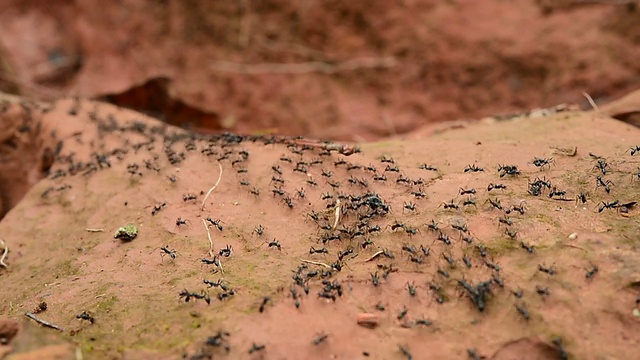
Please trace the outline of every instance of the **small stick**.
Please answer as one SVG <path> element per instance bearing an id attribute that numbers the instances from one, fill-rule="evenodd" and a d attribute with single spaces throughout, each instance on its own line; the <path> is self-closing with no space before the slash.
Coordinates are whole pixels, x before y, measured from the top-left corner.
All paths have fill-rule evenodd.
<path id="1" fill-rule="evenodd" d="M 203 223 L 205 227 L 210 245 L 209 255 L 212 257 L 214 256 L 213 251 L 213 242 L 210 234 L 210 230 L 208 225 L 207 224 L 205 219 L 202 219 Z"/>
<path id="2" fill-rule="evenodd" d="M 8 269 L 8 267 L 6 263 L 4 261 L 8 253 L 9 249 L 4 240 L 0 239 L 0 242 L 4 248 L 4 250 L 2 255 L 0 258 L 0 266 L 1 266 Z"/>
<path id="3" fill-rule="evenodd" d="M 384 250 L 381 250 L 372 255 L 369 259 L 365 260 L 365 262 L 368 262 L 374 259 L 380 255 L 384 253 Z"/>
<path id="4" fill-rule="evenodd" d="M 588 101 L 595 111 L 598 111 L 599 109 L 596 103 L 595 102 L 589 94 L 583 91 L 582 94 Z"/>
<path id="5" fill-rule="evenodd" d="M 331 266 L 328 265 L 324 263 L 312 261 L 311 260 L 299 259 L 299 260 L 303 262 L 312 264 L 317 265 L 323 266 L 327 268 L 331 269 Z"/>
<path id="6" fill-rule="evenodd" d="M 88 232 L 103 232 L 104 230 L 105 229 L 91 228 L 86 228 L 85 230 Z"/>
<path id="7" fill-rule="evenodd" d="M 35 315 L 29 312 L 26 312 L 25 315 L 26 316 L 31 319 L 44 326 L 47 327 L 61 331 L 65 331 L 63 329 L 58 326 L 48 322 L 39 318 Z"/>
<path id="8" fill-rule="evenodd" d="M 340 199 L 338 199 L 337 202 L 335 212 L 335 219 L 334 223 L 332 227 L 334 229 L 336 229 L 340 219 L 341 210 L 340 203 Z"/>
<path id="9" fill-rule="evenodd" d="M 221 180 L 223 170 L 221 165 L 219 161 L 218 163 L 220 171 L 219 176 L 219 177 L 214 186 L 211 188 L 209 190 L 205 196 L 202 203 L 201 210 L 204 210 L 205 205 L 205 201 L 206 201 L 208 197 L 211 193 L 218 185 Z"/>

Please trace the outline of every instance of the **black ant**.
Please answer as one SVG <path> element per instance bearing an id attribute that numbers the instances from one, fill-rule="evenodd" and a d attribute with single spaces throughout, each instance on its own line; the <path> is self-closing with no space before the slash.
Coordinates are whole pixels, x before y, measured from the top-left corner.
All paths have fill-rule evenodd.
<path id="1" fill-rule="evenodd" d="M 371 164 L 370 164 L 364 168 L 367 171 L 374 173 L 378 172 L 377 171 L 376 167 Z"/>
<path id="2" fill-rule="evenodd" d="M 581 192 L 580 194 L 576 195 L 576 205 L 580 202 L 584 204 L 586 203 L 588 198 L 589 198 L 589 194 L 587 193 L 583 193 Z"/>
<path id="3" fill-rule="evenodd" d="M 468 189 L 460 188 L 460 195 L 464 195 L 469 194 L 475 195 L 476 193 L 476 189 L 474 188 Z"/>
<path id="4" fill-rule="evenodd" d="M 321 253 L 328 254 L 328 250 L 326 248 L 316 249 L 313 247 L 311 247 L 309 251 L 310 254 L 316 254 Z"/>
<path id="5" fill-rule="evenodd" d="M 424 192 L 420 191 L 412 191 L 411 194 L 413 195 L 417 198 L 425 198 L 426 196 L 426 194 Z"/>
<path id="6" fill-rule="evenodd" d="M 429 171 L 438 171 L 438 168 L 434 167 L 434 166 L 424 163 L 419 166 L 419 169 L 421 169 Z"/>
<path id="7" fill-rule="evenodd" d="M 529 312 L 528 311 L 524 305 L 515 304 L 515 307 L 518 312 L 525 320 L 529 320 L 530 316 Z"/>
<path id="8" fill-rule="evenodd" d="M 271 167 L 273 171 L 280 175 L 282 175 L 283 174 L 279 166 L 280 165 L 274 165 Z"/>
<path id="9" fill-rule="evenodd" d="M 409 255 L 409 260 L 417 264 L 422 264 L 423 262 L 423 258 L 421 257 L 416 256 L 412 255 Z"/>
<path id="10" fill-rule="evenodd" d="M 507 188 L 507 186 L 503 184 L 496 184 L 490 183 L 487 188 L 487 191 L 490 191 L 494 189 L 501 189 L 503 190 Z"/>
<path id="11" fill-rule="evenodd" d="M 402 320 L 406 315 L 408 312 L 408 308 L 407 310 L 406 306 L 398 313 L 397 318 L 398 320 Z"/>
<path id="12" fill-rule="evenodd" d="M 407 283 L 407 288 L 410 296 L 415 296 L 416 294 L 416 289 L 415 284 L 411 283 Z"/>
<path id="13" fill-rule="evenodd" d="M 174 260 L 176 259 L 177 255 L 178 254 L 174 251 L 176 250 L 169 250 L 168 245 L 160 248 L 162 252 L 161 256 L 162 258 L 166 255 L 168 255 Z"/>
<path id="14" fill-rule="evenodd" d="M 498 219 L 499 223 L 502 223 L 508 226 L 514 225 L 513 224 L 513 223 L 505 214 L 505 216 Z"/>
<path id="15" fill-rule="evenodd" d="M 228 257 L 230 256 L 232 252 L 232 248 L 230 245 L 226 245 L 226 247 L 219 250 L 219 255 L 222 256 Z"/>
<path id="16" fill-rule="evenodd" d="M 399 166 L 395 166 L 391 167 L 390 165 L 387 165 L 384 171 L 387 172 L 395 172 L 399 173 L 400 171 L 398 167 Z"/>
<path id="17" fill-rule="evenodd" d="M 268 247 L 275 247 L 279 250 L 281 250 L 281 246 L 280 242 L 275 239 L 274 240 L 268 243 Z"/>
<path id="18" fill-rule="evenodd" d="M 271 300 L 270 297 L 264 297 L 262 300 L 261 304 L 259 308 L 259 312 L 262 313 L 264 312 L 265 308 L 265 307 L 270 300 Z"/>
<path id="19" fill-rule="evenodd" d="M 600 186 L 602 186 L 608 194 L 611 191 L 609 185 L 616 185 L 610 180 L 604 181 L 601 176 L 597 176 L 596 181 L 596 189 Z"/>
<path id="20" fill-rule="evenodd" d="M 560 359 L 564 360 L 568 360 L 569 359 L 569 355 L 565 349 L 561 338 L 557 337 L 553 339 L 552 338 L 552 342 L 556 348 L 556 350 Z"/>
<path id="21" fill-rule="evenodd" d="M 472 264 L 470 260 L 467 256 L 463 256 L 463 260 L 464 264 L 468 267 L 466 268 L 471 268 L 472 266 Z"/>
<path id="22" fill-rule="evenodd" d="M 606 175 L 608 164 L 605 159 L 598 159 L 597 161 L 597 165 L 592 169 L 596 169 L 601 171 L 603 175 Z"/>
<path id="23" fill-rule="evenodd" d="M 282 184 L 286 183 L 284 182 L 286 181 L 282 178 L 274 176 L 273 175 L 271 181 L 274 182 Z"/>
<path id="24" fill-rule="evenodd" d="M 386 156 L 384 156 L 379 160 L 383 163 L 388 163 L 395 164 L 395 161 L 393 159 Z"/>
<path id="25" fill-rule="evenodd" d="M 444 202 L 440 205 L 445 207 L 443 208 L 446 209 L 454 209 L 458 210 L 459 209 L 459 205 L 455 203 L 454 203 L 453 199 L 448 203 Z"/>
<path id="26" fill-rule="evenodd" d="M 476 164 L 472 164 L 474 165 L 468 165 L 464 170 L 465 173 L 470 172 L 484 172 L 484 169 L 480 167 L 477 167 Z"/>
<path id="27" fill-rule="evenodd" d="M 503 209 L 501 203 L 499 199 L 492 199 L 490 198 L 486 200 L 491 204 L 493 208 L 495 208 L 499 210 L 501 210 Z"/>
<path id="28" fill-rule="evenodd" d="M 621 204 L 617 206 L 619 210 L 623 213 L 628 213 L 629 210 L 633 207 L 637 205 L 637 203 L 636 201 L 632 201 L 627 203 Z"/>
<path id="29" fill-rule="evenodd" d="M 473 237 L 471 236 L 467 236 L 463 234 L 462 236 L 462 240 L 467 243 L 470 244 L 474 243 L 473 242 Z"/>
<path id="30" fill-rule="evenodd" d="M 259 345 L 255 343 L 253 343 L 251 348 L 250 348 L 248 352 L 249 354 L 253 354 L 255 352 L 261 351 L 265 349 L 266 347 L 266 345 L 262 344 Z"/>
<path id="31" fill-rule="evenodd" d="M 324 169 L 321 170 L 321 175 L 325 177 L 329 178 L 334 174 L 330 171 L 328 171 Z"/>
<path id="32" fill-rule="evenodd" d="M 630 148 L 631 152 L 630 152 L 632 157 L 633 156 L 637 153 L 640 153 L 640 147 L 639 145 L 635 145 Z M 628 150 L 624 152 L 627 153 L 625 152 L 630 151 Z"/>
<path id="33" fill-rule="evenodd" d="M 166 206 L 166 203 L 164 201 L 163 203 L 155 205 L 152 210 L 151 214 L 154 215 L 157 213 Z"/>
<path id="34" fill-rule="evenodd" d="M 95 318 L 91 315 L 85 311 L 84 311 L 75 317 L 78 319 L 85 320 L 86 320 L 93 324 L 95 323 Z"/>
<path id="35" fill-rule="evenodd" d="M 567 200 L 565 199 L 566 193 L 566 191 L 560 190 L 556 190 L 558 189 L 554 186 L 547 196 L 550 198 L 554 198 L 552 197 L 556 196 L 560 197 L 556 200 Z"/>
<path id="36" fill-rule="evenodd" d="M 225 285 L 224 280 L 220 279 L 216 281 L 212 281 L 205 279 L 203 281 L 204 284 L 208 285 L 209 289 L 211 287 L 219 287 L 224 291 L 228 291 L 228 287 Z"/>
<path id="37" fill-rule="evenodd" d="M 214 226 L 220 231 L 224 230 L 223 229 L 223 228 L 220 224 L 221 220 L 219 219 L 214 219 L 216 220 L 209 218 L 211 217 L 207 217 L 205 220 L 209 222 Z"/>
<path id="38" fill-rule="evenodd" d="M 536 286 L 536 293 L 537 293 L 541 296 L 549 296 L 550 294 L 550 293 L 549 289 L 544 287 L 538 286 Z"/>
<path id="39" fill-rule="evenodd" d="M 521 247 L 526 250 L 528 251 L 526 252 L 533 253 L 534 251 L 534 246 L 529 245 L 525 244 L 527 243 L 521 242 Z"/>
<path id="40" fill-rule="evenodd" d="M 476 245 L 476 249 L 477 248 L 479 252 L 482 257 L 486 257 L 487 255 L 486 249 L 483 244 L 480 244 Z"/>
<path id="41" fill-rule="evenodd" d="M 187 221 L 186 219 L 182 219 L 181 217 L 178 217 L 176 221 L 176 226 L 185 225 L 186 225 Z"/>
<path id="42" fill-rule="evenodd" d="M 552 267 L 546 267 L 540 264 L 538 266 L 538 270 L 542 272 L 547 273 L 547 274 L 552 275 L 556 274 L 556 272 L 554 268 Z"/>
<path id="43" fill-rule="evenodd" d="M 277 187 L 276 187 L 272 190 L 271 191 L 273 192 L 274 196 L 277 195 L 284 196 L 285 193 L 281 188 Z"/>
<path id="44" fill-rule="evenodd" d="M 521 204 L 517 206 L 515 205 L 512 206 L 511 210 L 519 213 L 522 215 L 524 215 L 527 209 L 526 208 L 521 201 Z"/>
<path id="45" fill-rule="evenodd" d="M 380 175 L 377 175 L 377 174 L 373 176 L 373 180 L 375 181 L 379 181 L 386 182 L 387 179 L 385 175 L 384 174 Z"/>
<path id="46" fill-rule="evenodd" d="M 191 298 L 205 300 L 206 304 L 210 304 L 210 298 L 208 294 L 207 294 L 203 291 L 200 293 L 189 292 L 188 290 L 184 289 L 179 293 L 179 297 L 185 299 L 185 302 L 189 302 Z"/>
<path id="47" fill-rule="evenodd" d="M 294 205 L 290 197 L 289 196 L 285 196 L 283 199 L 283 200 L 289 208 L 293 208 L 294 206 Z"/>
<path id="48" fill-rule="evenodd" d="M 197 199 L 197 195 L 193 194 L 184 194 L 183 197 L 183 201 L 189 201 Z"/>
<path id="49" fill-rule="evenodd" d="M 460 225 L 456 224 L 451 224 L 452 228 L 459 231 L 463 233 L 468 233 L 469 231 L 467 225 L 465 224 Z"/>
<path id="50" fill-rule="evenodd" d="M 239 174 L 248 173 L 248 169 L 246 168 L 241 168 L 236 170 L 237 174 Z"/>
<path id="51" fill-rule="evenodd" d="M 613 209 L 617 208 L 619 204 L 619 200 L 615 200 L 615 201 L 608 203 L 603 201 L 600 203 L 598 203 L 603 205 L 601 207 L 600 205 L 598 212 L 600 213 L 606 209 Z"/>
<path id="52" fill-rule="evenodd" d="M 250 191 L 250 193 L 256 196 L 259 196 L 260 194 L 260 190 L 254 187 Z"/>
<path id="53" fill-rule="evenodd" d="M 594 265 L 591 269 L 587 270 L 586 275 L 585 273 L 585 277 L 586 279 L 590 279 L 592 278 L 598 273 L 599 269 L 598 267 Z"/>
<path id="54" fill-rule="evenodd" d="M 379 285 L 379 281 L 378 272 L 376 271 L 377 272 L 373 273 L 370 274 L 373 286 L 376 287 Z"/>
<path id="55" fill-rule="evenodd" d="M 550 168 L 551 163 L 554 163 L 555 165 L 555 160 L 552 158 L 540 158 L 534 157 L 534 158 L 533 162 L 534 166 L 538 167 L 542 170 L 544 167 L 545 166 L 549 166 Z"/>
<path id="56" fill-rule="evenodd" d="M 434 221 L 432 218 L 431 223 L 427 224 L 428 229 L 434 231 L 434 232 L 439 230 L 439 226 L 438 228 L 439 223 Z"/>
<path id="57" fill-rule="evenodd" d="M 506 229 L 505 230 L 505 234 L 511 238 L 513 240 L 515 240 L 517 237 L 518 232 L 514 230 L 508 228 Z"/>
<path id="58" fill-rule="evenodd" d="M 439 232 L 439 236 L 438 236 L 437 240 L 439 240 L 443 242 L 447 245 L 451 245 L 451 242 L 448 236 L 441 232 Z"/>
<path id="59" fill-rule="evenodd" d="M 336 188 L 340 187 L 340 183 L 339 182 L 327 181 L 327 185 L 328 184 L 335 189 Z"/>
<path id="60" fill-rule="evenodd" d="M 507 175 L 516 176 L 521 174 L 521 173 L 515 165 L 498 165 L 498 172 L 501 172 L 500 176 L 501 178 Z"/>
<path id="61" fill-rule="evenodd" d="M 254 229 L 253 232 L 255 232 L 258 236 L 262 236 L 264 232 L 264 227 L 263 229 L 262 225 L 260 225 Z"/>
<path id="62" fill-rule="evenodd" d="M 408 210 L 411 211 L 415 211 L 416 209 L 416 205 L 410 202 L 405 202 L 403 207 Z"/>
<path id="63" fill-rule="evenodd" d="M 456 264 L 454 259 L 450 256 L 443 253 L 442 256 L 449 264 L 454 269 Z"/>

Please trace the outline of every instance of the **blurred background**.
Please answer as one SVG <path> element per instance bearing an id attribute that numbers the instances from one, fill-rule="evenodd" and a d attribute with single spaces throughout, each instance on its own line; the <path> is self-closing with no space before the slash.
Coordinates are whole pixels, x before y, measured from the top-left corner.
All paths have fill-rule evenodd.
<path id="1" fill-rule="evenodd" d="M 169 123 L 203 132 L 225 131 L 297 135 L 347 141 L 363 141 L 410 132 L 429 123 L 505 114 L 568 103 L 591 107 L 582 93 L 586 92 L 600 105 L 640 88 L 640 11 L 638 1 L 540 0 L 356 0 L 113 0 L 0 0 L 0 91 L 46 100 L 71 96 L 99 99 L 150 114 Z"/>

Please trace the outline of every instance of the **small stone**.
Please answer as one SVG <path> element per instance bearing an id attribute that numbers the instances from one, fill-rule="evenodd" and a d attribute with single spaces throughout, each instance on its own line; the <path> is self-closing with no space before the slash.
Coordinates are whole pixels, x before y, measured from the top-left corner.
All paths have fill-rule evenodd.
<path id="1" fill-rule="evenodd" d="M 578 236 L 578 234 L 577 233 L 573 233 L 571 234 L 567 237 L 571 240 L 575 240 Z"/>
<path id="2" fill-rule="evenodd" d="M 640 318 L 640 309 L 636 308 L 634 308 L 633 313 L 633 314 L 636 318 Z"/>
<path id="3" fill-rule="evenodd" d="M 121 227 L 115 232 L 114 237 L 114 238 L 123 240 L 124 241 L 130 241 L 136 238 L 138 234 L 138 229 L 134 224 L 130 223 L 125 226 Z"/>
<path id="4" fill-rule="evenodd" d="M 369 328 L 375 328 L 379 323 L 379 317 L 377 314 L 369 313 L 360 313 L 357 317 L 357 321 L 358 325 Z"/>

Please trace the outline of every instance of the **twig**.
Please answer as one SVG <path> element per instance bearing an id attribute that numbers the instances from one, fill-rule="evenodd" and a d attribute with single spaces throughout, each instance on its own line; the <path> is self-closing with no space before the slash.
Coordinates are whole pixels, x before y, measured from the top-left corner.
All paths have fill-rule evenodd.
<path id="1" fill-rule="evenodd" d="M 214 256 L 213 251 L 213 242 L 210 234 L 210 230 L 208 225 L 207 224 L 205 219 L 202 219 L 203 223 L 205 227 L 210 245 L 209 255 L 212 257 Z"/>
<path id="2" fill-rule="evenodd" d="M 598 111 L 599 109 L 596 103 L 595 102 L 589 94 L 583 91 L 582 94 L 588 101 L 595 111 Z"/>
<path id="3" fill-rule="evenodd" d="M 340 200 L 341 199 L 338 199 L 336 204 L 335 213 L 335 218 L 334 223 L 332 227 L 335 230 L 339 222 L 341 213 Z"/>
<path id="4" fill-rule="evenodd" d="M 357 58 L 333 64 L 317 61 L 298 63 L 265 63 L 247 64 L 223 61 L 215 61 L 211 66 L 213 70 L 243 74 L 249 75 L 272 74 L 298 74 L 315 73 L 334 74 L 339 72 L 363 69 L 388 68 L 394 67 L 398 62 L 392 57 L 383 57 L 381 58 Z"/>
<path id="5" fill-rule="evenodd" d="M 368 262 L 374 259 L 380 255 L 384 253 L 384 250 L 381 250 L 372 255 L 369 259 L 365 260 L 365 262 Z"/>
<path id="6" fill-rule="evenodd" d="M 223 171 L 221 164 L 218 161 L 219 168 L 220 170 L 219 177 L 214 186 L 210 189 L 209 190 L 205 196 L 202 203 L 201 210 L 204 210 L 205 202 L 211 193 L 218 185 L 221 180 L 222 175 Z"/>
<path id="7" fill-rule="evenodd" d="M 8 269 L 8 267 L 6 263 L 4 261 L 8 253 L 9 249 L 4 240 L 0 239 L 0 242 L 2 246 L 4 249 L 2 256 L 0 258 L 0 266 L 1 266 Z"/>
<path id="8" fill-rule="evenodd" d="M 35 315 L 29 312 L 28 312 L 24 315 L 31 319 L 44 326 L 47 327 L 61 331 L 65 331 L 60 327 L 58 326 L 48 322 L 39 318 Z"/>
<path id="9" fill-rule="evenodd" d="M 323 266 L 327 268 L 331 269 L 331 266 L 328 265 L 324 263 L 312 261 L 311 260 L 299 259 L 300 261 L 311 264 Z"/>
<path id="10" fill-rule="evenodd" d="M 91 228 L 86 228 L 85 231 L 90 232 L 103 232 L 104 230 L 105 229 Z"/>

